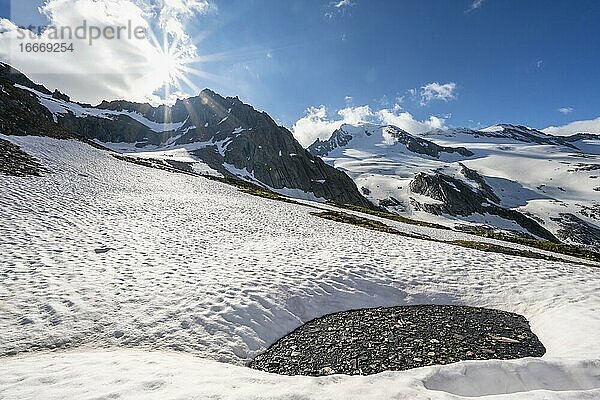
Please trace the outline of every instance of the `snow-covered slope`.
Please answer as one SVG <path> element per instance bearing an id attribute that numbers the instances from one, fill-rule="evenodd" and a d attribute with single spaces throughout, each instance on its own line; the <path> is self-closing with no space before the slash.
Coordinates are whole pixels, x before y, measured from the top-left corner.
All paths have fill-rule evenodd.
<path id="1" fill-rule="evenodd" d="M 527 127 L 511 125 L 498 125 L 478 131 L 462 128 L 431 131 L 414 139 L 423 141 L 421 147 L 435 151 L 425 151 L 409 146 L 389 133 L 398 130 L 393 127 L 367 125 L 345 126 L 333 133 L 331 139 L 325 142 L 317 141 L 309 148 L 313 153 L 322 155 L 328 163 L 348 173 L 367 197 L 375 203 L 401 214 L 452 226 L 459 224 L 483 225 L 495 228 L 526 233 L 552 240 L 551 234 L 566 242 L 584 244 L 600 250 L 600 140 L 594 135 L 582 135 L 564 138 L 550 136 Z"/>
<path id="2" fill-rule="evenodd" d="M 2 136 L 36 158 L 51 172 L 39 177 L 0 176 L 0 332 L 0 397 L 10 399 L 114 398 L 335 399 L 454 399 L 493 394 L 492 399 L 591 399 L 600 397 L 600 313 L 600 269 L 489 253 L 423 240 L 406 238 L 312 217 L 309 207 L 253 197 L 221 183 L 194 176 L 152 169 L 118 160 L 109 153 L 76 141 L 34 137 Z M 314 317 L 351 308 L 424 303 L 457 304 L 492 307 L 523 314 L 548 351 L 544 358 L 507 361 L 466 362 L 370 376 L 282 377 L 248 369 L 242 365 L 277 339 Z"/>

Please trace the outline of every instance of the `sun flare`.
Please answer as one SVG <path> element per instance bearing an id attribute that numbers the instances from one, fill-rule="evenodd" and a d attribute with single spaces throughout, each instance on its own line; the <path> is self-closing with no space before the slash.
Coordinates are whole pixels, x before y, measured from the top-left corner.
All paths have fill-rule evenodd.
<path id="1" fill-rule="evenodd" d="M 186 93 L 185 85 L 190 88 L 194 93 L 200 89 L 185 75 L 190 74 L 202 75 L 198 69 L 190 65 L 198 62 L 194 55 L 189 54 L 189 47 L 187 47 L 175 39 L 170 38 L 167 34 L 163 34 L 162 40 L 158 40 L 155 35 L 151 35 L 151 49 L 148 56 L 149 69 L 148 78 L 155 82 L 157 87 L 157 92 L 163 100 L 169 101 L 173 92 Z"/>

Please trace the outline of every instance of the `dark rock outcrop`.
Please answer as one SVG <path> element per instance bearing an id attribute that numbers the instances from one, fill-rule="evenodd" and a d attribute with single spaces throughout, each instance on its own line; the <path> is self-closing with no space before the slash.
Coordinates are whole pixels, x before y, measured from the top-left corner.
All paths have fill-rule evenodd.
<path id="1" fill-rule="evenodd" d="M 44 107 L 39 102 L 38 98 L 32 92 L 15 87 L 15 83 L 26 87 L 35 86 L 38 91 L 47 89 L 34 84 L 19 72 L 4 64 L 0 64 L 0 133 L 8 135 L 17 135 L 21 136 L 26 135 L 45 136 L 64 139 L 74 137 L 74 135 L 54 122 L 52 114 Z"/>
<path id="2" fill-rule="evenodd" d="M 466 176 L 479 183 L 479 189 L 475 189 L 461 180 L 441 173 L 428 174 L 424 173 L 417 174 L 410 184 L 411 191 L 431 198 L 440 202 L 432 204 L 415 203 L 414 207 L 437 215 L 446 214 L 457 216 L 469 216 L 476 213 L 494 215 L 508 220 L 512 220 L 532 234 L 544 239 L 554 242 L 559 242 L 556 237 L 534 220 L 515 210 L 504 208 L 494 203 L 498 202 L 498 198 L 493 191 L 476 172 L 463 166 L 463 170 Z"/>
<path id="3" fill-rule="evenodd" d="M 0 174 L 16 176 L 26 176 L 31 175 L 40 177 L 45 170 L 38 161 L 33 157 L 21 150 L 20 147 L 6 140 L 0 139 Z"/>
<path id="4" fill-rule="evenodd" d="M 388 127 L 391 131 L 392 135 L 397 141 L 397 142 L 405 145 L 408 150 L 414 153 L 425 155 L 436 158 L 440 157 L 441 153 L 458 154 L 464 157 L 469 157 L 474 155 L 474 153 L 463 147 L 451 147 L 441 146 L 433 142 L 412 135 L 396 127 Z"/>
<path id="5" fill-rule="evenodd" d="M 563 137 L 563 141 L 564 140 L 568 142 L 575 142 L 585 140 L 600 140 L 600 134 L 594 133 L 577 133 L 572 135 Z"/>
<path id="6" fill-rule="evenodd" d="M 593 250 L 600 252 L 600 228 L 597 227 L 570 213 L 562 213 L 556 218 L 551 218 L 556 222 L 558 222 L 561 227 L 557 232 L 558 237 L 563 240 L 567 240 L 588 246 Z"/>
<path id="7" fill-rule="evenodd" d="M 403 370 L 437 364 L 445 364 L 466 360 L 507 359 L 542 356 L 545 352 L 544 346 L 530 329 L 528 321 L 520 315 L 497 310 L 460 306 L 421 305 L 348 311 L 332 314 L 310 321 L 278 341 L 248 364 L 252 368 L 287 375 L 305 375 L 316 376 L 336 374 L 368 375 L 390 370 Z"/>
<path id="8" fill-rule="evenodd" d="M 50 95 L 53 93 L 42 85 L 32 82 L 28 77 L 18 70 L 7 64 L 0 62 L 0 79 L 12 84 L 16 84 L 33 89 L 45 94 Z"/>
<path id="9" fill-rule="evenodd" d="M 487 198 L 496 203 L 500 203 L 500 199 L 494 192 L 492 188 L 478 172 L 465 166 L 464 164 L 460 163 L 459 164 L 461 167 L 461 173 L 468 179 L 477 183 L 479 192 Z"/>
<path id="10" fill-rule="evenodd" d="M 56 88 L 52 95 L 53 98 L 67 102 L 70 102 L 70 97 L 65 94 L 64 94 L 57 89 Z"/>

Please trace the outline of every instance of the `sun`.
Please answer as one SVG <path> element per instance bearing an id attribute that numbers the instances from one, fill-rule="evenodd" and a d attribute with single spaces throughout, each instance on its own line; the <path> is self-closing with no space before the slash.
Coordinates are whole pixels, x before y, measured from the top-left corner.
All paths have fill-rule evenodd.
<path id="1" fill-rule="evenodd" d="M 201 70 L 201 63 L 222 60 L 222 55 L 199 55 L 196 43 L 205 36 L 199 34 L 199 39 L 184 43 L 164 32 L 160 39 L 151 31 L 145 71 L 145 78 L 156 84 L 156 94 L 166 102 L 172 101 L 177 97 L 198 94 L 201 90 L 190 78 L 191 74 L 205 81 L 220 82 L 224 81 L 222 77 Z"/>
<path id="2" fill-rule="evenodd" d="M 168 36 L 165 34 L 162 41 L 154 40 L 151 41 L 152 46 L 148 55 L 148 79 L 152 79 L 156 83 L 159 90 L 164 92 L 164 99 L 168 99 L 174 88 L 182 89 L 182 82 L 186 81 L 185 72 L 191 68 L 186 65 L 192 61 L 181 48 L 176 40 L 169 40 Z"/>
<path id="3" fill-rule="evenodd" d="M 162 38 L 158 39 L 153 33 L 150 37 L 150 47 L 147 56 L 147 63 L 148 67 L 146 71 L 147 78 L 156 84 L 156 94 L 165 101 L 172 101 L 172 95 L 177 91 L 176 95 L 187 95 L 190 90 L 186 90 L 186 86 L 196 93 L 200 90 L 187 76 L 191 74 L 202 76 L 204 74 L 196 67 L 192 67 L 191 64 L 198 63 L 197 55 L 188 44 L 182 43 L 166 33 L 163 33 Z"/>
<path id="4" fill-rule="evenodd" d="M 184 64 L 184 60 L 179 59 L 172 54 L 159 52 L 153 60 L 154 64 L 155 73 L 159 78 L 163 85 L 168 85 L 175 84 L 178 79 L 181 72 L 181 68 Z"/>

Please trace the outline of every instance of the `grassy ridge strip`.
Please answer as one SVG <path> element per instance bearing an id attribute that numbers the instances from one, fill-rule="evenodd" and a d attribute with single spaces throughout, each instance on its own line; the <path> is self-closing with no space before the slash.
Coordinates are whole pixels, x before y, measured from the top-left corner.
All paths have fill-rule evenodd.
<path id="1" fill-rule="evenodd" d="M 600 253 L 581 246 L 523 237 L 490 231 L 483 231 L 475 229 L 469 229 L 461 228 L 459 231 L 483 237 L 514 243 L 555 253 L 562 254 L 600 263 Z M 349 204 L 342 204 L 344 205 L 329 203 L 337 207 L 359 212 L 403 223 L 445 230 L 452 230 L 452 228 L 437 224 L 412 219 L 384 211 L 374 210 Z"/>
<path id="2" fill-rule="evenodd" d="M 337 211 L 325 211 L 321 212 L 313 212 L 310 214 L 329 220 L 350 224 L 377 231 L 401 235 L 405 235 L 404 233 L 383 223 L 376 221 Z"/>
<path id="3" fill-rule="evenodd" d="M 461 231 L 483 237 L 515 243 L 547 251 L 571 256 L 597 262 L 600 262 L 600 253 L 588 249 L 582 246 L 559 243 L 523 237 L 490 231 L 484 231 L 473 229 L 468 229 L 462 228 Z"/>
<path id="4" fill-rule="evenodd" d="M 515 249 L 490 243 L 486 243 L 464 240 L 458 240 L 446 241 L 428 237 L 422 237 L 417 235 L 407 234 L 385 224 L 380 222 L 338 211 L 325 211 L 323 212 L 312 212 L 311 214 L 318 217 L 334 221 L 358 226 L 376 231 L 409 237 L 423 239 L 441 243 L 450 244 L 472 249 L 488 252 L 492 252 L 515 256 L 558 262 L 564 262 L 581 265 L 597 267 L 597 265 L 585 263 L 576 262 L 549 255 L 526 250 Z"/>
<path id="5" fill-rule="evenodd" d="M 387 211 L 371 209 L 350 204 L 328 203 L 327 204 L 353 211 L 355 211 L 379 217 L 403 223 L 408 224 L 432 228 L 439 229 L 448 230 L 452 229 L 443 225 L 417 220 L 412 219 L 388 212 Z"/>

